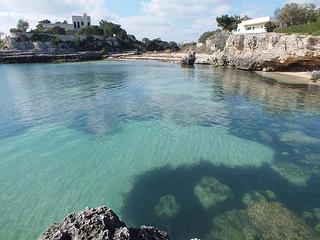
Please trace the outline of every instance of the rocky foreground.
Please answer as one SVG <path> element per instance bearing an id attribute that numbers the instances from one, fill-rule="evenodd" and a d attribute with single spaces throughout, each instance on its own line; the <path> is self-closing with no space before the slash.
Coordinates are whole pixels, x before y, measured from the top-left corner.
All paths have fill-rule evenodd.
<path id="1" fill-rule="evenodd" d="M 73 213 L 69 215 L 60 223 L 55 224 L 49 227 L 44 234 L 39 237 L 38 240 L 78 240 L 82 239 L 101 240 L 140 240 L 168 240 L 169 238 L 167 233 L 154 228 L 153 227 L 143 226 L 136 228 L 128 228 L 110 208 L 104 207 L 97 208 L 88 208 L 81 212 L 77 213 Z"/>

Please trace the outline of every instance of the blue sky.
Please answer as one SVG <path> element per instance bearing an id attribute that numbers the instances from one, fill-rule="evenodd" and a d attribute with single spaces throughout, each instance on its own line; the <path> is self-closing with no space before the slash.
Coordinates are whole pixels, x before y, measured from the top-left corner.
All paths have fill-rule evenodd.
<path id="1" fill-rule="evenodd" d="M 144 37 L 155 38 L 159 37 L 165 40 L 173 40 L 179 42 L 197 40 L 200 35 L 205 31 L 215 30 L 217 26 L 215 18 L 223 14 L 230 14 L 247 15 L 251 17 L 256 17 L 272 15 L 275 9 L 291 1 L 289 0 L 253 0 L 249 1 L 229 0 L 76 0 L 0 0 L 0 30 L 7 33 L 9 29 L 15 25 L 18 19 L 27 19 L 33 28 L 39 20 L 46 19 L 53 21 L 61 21 L 65 19 L 70 21 L 72 15 L 86 12 L 92 16 L 93 23 L 97 24 L 101 18 L 120 24 L 130 33 L 135 35 L 139 40 Z M 303 3 L 310 2 L 320 5 L 320 0 L 297 0 L 295 2 Z"/>

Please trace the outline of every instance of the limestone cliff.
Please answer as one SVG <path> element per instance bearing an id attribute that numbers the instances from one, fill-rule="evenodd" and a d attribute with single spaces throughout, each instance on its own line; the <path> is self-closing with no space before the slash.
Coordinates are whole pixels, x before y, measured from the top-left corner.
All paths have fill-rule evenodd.
<path id="1" fill-rule="evenodd" d="M 213 64 L 221 66 L 228 66 L 240 69 L 249 70 L 263 70 L 268 71 L 291 70 L 312 70 L 320 68 L 320 37 L 296 35 L 290 35 L 275 33 L 261 33 L 259 34 L 231 34 L 227 40 L 225 48 L 222 52 L 214 52 L 212 59 Z"/>

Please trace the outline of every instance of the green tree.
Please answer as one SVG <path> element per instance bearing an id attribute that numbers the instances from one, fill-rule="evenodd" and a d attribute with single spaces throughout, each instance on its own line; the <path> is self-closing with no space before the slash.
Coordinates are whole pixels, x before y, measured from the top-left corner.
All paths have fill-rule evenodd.
<path id="1" fill-rule="evenodd" d="M 104 30 L 98 26 L 87 26 L 86 28 L 82 28 L 79 32 L 79 34 L 86 35 L 102 35 L 100 36 L 104 35 Z"/>
<path id="2" fill-rule="evenodd" d="M 207 39 L 216 35 L 217 33 L 217 31 L 209 31 L 204 33 L 200 36 L 200 37 L 198 41 L 198 42 L 203 43 L 205 43 Z"/>
<path id="3" fill-rule="evenodd" d="M 16 29 L 21 32 L 26 32 L 29 27 L 29 25 L 28 21 L 21 19 L 20 19 L 17 24 Z"/>
<path id="4" fill-rule="evenodd" d="M 319 10 L 315 4 L 303 4 L 293 3 L 289 3 L 287 4 L 286 4 L 281 8 L 276 9 L 274 14 L 277 19 L 279 23 L 282 27 L 286 26 L 290 26 L 307 23 L 310 22 L 316 22 L 318 18 L 319 14 Z"/>
<path id="5" fill-rule="evenodd" d="M 122 30 L 121 25 L 115 24 L 114 23 L 103 20 L 101 20 L 99 25 L 101 29 L 103 29 L 105 35 L 110 36 L 116 36 L 120 39 L 127 39 L 128 37 L 128 36 L 127 32 L 123 29 Z"/>
<path id="6" fill-rule="evenodd" d="M 45 20 L 39 21 L 37 27 L 36 25 L 36 30 L 34 31 L 41 33 L 45 31 L 45 30 L 43 26 L 43 24 L 50 24 L 51 22 L 50 20 L 46 19 Z"/>
<path id="7" fill-rule="evenodd" d="M 218 27 L 221 27 L 223 30 L 232 31 L 237 29 L 237 24 L 241 22 L 240 16 L 236 15 L 234 16 L 224 15 L 220 16 L 222 17 L 217 17 L 216 20 L 218 24 Z"/>
<path id="8" fill-rule="evenodd" d="M 275 23 L 271 22 L 267 22 L 265 25 L 266 31 L 269 32 L 273 32 L 276 27 L 277 29 L 278 25 Z"/>

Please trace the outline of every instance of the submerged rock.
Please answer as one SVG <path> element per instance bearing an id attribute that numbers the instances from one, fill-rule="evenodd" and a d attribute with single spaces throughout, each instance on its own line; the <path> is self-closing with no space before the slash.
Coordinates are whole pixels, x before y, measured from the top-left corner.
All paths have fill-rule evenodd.
<path id="1" fill-rule="evenodd" d="M 161 197 L 158 204 L 155 207 L 154 211 L 157 217 L 165 219 L 173 218 L 174 217 L 179 213 L 180 207 L 176 202 L 175 197 L 172 195 L 167 195 Z"/>
<path id="2" fill-rule="evenodd" d="M 221 183 L 216 179 L 212 177 L 207 176 L 202 178 L 198 185 L 197 184 L 194 188 L 194 193 L 197 197 L 204 208 L 208 209 L 216 204 L 216 203 L 221 202 L 233 196 L 230 188 L 227 186 Z"/>
<path id="3" fill-rule="evenodd" d="M 290 182 L 296 185 L 301 186 L 305 186 L 307 182 L 311 176 L 310 172 L 306 170 L 295 164 L 289 163 L 277 163 L 273 165 L 272 164 L 272 169 L 277 173 L 286 179 Z"/>
<path id="4" fill-rule="evenodd" d="M 304 211 L 302 214 L 302 218 L 305 219 L 313 219 L 314 217 L 312 213 L 307 211 Z"/>
<path id="5" fill-rule="evenodd" d="M 320 208 L 314 208 L 313 211 L 315 217 L 319 220 L 320 220 Z"/>
<path id="6" fill-rule="evenodd" d="M 213 223 L 213 227 L 211 233 L 206 236 L 205 240 L 250 240 L 260 239 L 258 232 L 254 228 L 249 221 L 247 214 L 245 210 L 233 210 L 227 212 L 221 216 L 214 218 Z"/>
<path id="7" fill-rule="evenodd" d="M 265 197 L 258 192 L 257 191 L 253 191 L 245 194 L 244 195 L 242 199 L 242 202 L 246 207 L 251 206 L 257 203 L 263 202 L 267 202 L 266 201 Z"/>
<path id="8" fill-rule="evenodd" d="M 44 234 L 39 237 L 38 240 L 78 240 L 82 239 L 101 240 L 168 240 L 169 238 L 167 233 L 156 229 L 152 227 L 143 226 L 139 228 L 128 228 L 110 208 L 104 207 L 97 208 L 88 208 L 79 213 L 73 213 L 69 215 L 60 223 L 55 224 L 49 227 Z"/>
<path id="9" fill-rule="evenodd" d="M 308 165 L 315 166 L 320 166 L 320 155 L 318 154 L 307 154 L 305 158 L 302 162 Z"/>
<path id="10" fill-rule="evenodd" d="M 181 64 L 185 65 L 189 65 L 190 66 L 194 65 L 194 64 L 196 60 L 196 56 L 194 51 L 188 51 L 186 55 L 182 58 L 181 63 Z"/>
<path id="11" fill-rule="evenodd" d="M 268 133 L 266 131 L 260 130 L 259 133 L 260 136 L 263 141 L 269 143 L 273 141 L 272 136 Z"/>
<path id="12" fill-rule="evenodd" d="M 254 227 L 261 235 L 260 239 L 271 240 L 313 240 L 318 239 L 312 229 L 307 225 L 293 213 L 287 209 L 283 207 L 280 203 L 271 203 L 263 202 L 254 205 L 248 208 L 248 217 L 250 222 Z"/>
<path id="13" fill-rule="evenodd" d="M 310 136 L 299 130 L 291 130 L 293 131 L 289 131 L 281 133 L 279 137 L 280 141 L 285 143 L 302 144 L 318 144 L 320 143 L 320 139 L 313 137 Z"/>
<path id="14" fill-rule="evenodd" d="M 270 190 L 266 190 L 265 192 L 266 196 L 270 199 L 276 199 L 277 198 L 276 194 L 272 191 Z"/>

